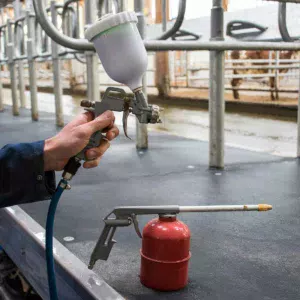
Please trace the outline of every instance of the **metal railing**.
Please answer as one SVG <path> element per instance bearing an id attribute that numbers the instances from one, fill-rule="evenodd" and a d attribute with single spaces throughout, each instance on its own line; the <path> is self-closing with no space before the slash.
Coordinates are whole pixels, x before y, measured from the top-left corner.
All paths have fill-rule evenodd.
<path id="1" fill-rule="evenodd" d="M 248 87 L 250 88 L 225 87 L 226 90 L 233 90 L 254 91 L 268 92 L 275 91 L 276 93 L 280 92 L 291 93 L 298 93 L 298 88 L 288 89 L 280 89 L 279 87 L 280 79 L 288 78 L 292 77 L 298 80 L 299 76 L 300 59 L 280 59 L 278 50 L 275 54 L 275 59 L 231 59 L 225 60 L 225 80 L 234 79 L 242 79 L 253 80 L 264 78 L 275 78 L 275 87 L 267 89 Z M 170 57 L 170 63 L 172 71 L 172 76 L 171 87 L 182 87 L 191 88 L 208 89 L 209 81 L 209 76 L 205 75 L 209 70 L 208 62 L 195 62 L 191 63 L 190 53 L 186 51 Z M 234 70 L 238 71 L 238 75 L 233 73 Z M 296 87 L 298 84 L 293 83 Z M 281 72 L 287 70 L 289 72 Z M 202 85 L 198 83 L 202 81 Z"/>
<path id="2" fill-rule="evenodd" d="M 213 0 L 213 6 L 211 12 L 211 40 L 207 42 L 195 41 L 177 41 L 145 40 L 144 44 L 148 51 L 172 51 L 176 50 L 193 51 L 210 51 L 210 97 L 209 106 L 210 120 L 209 163 L 210 167 L 224 168 L 224 100 L 225 62 L 224 51 L 229 50 L 291 50 L 300 51 L 300 43 L 288 42 L 284 43 L 280 42 L 241 42 L 243 41 L 230 42 L 224 41 L 224 22 L 222 4 L 222 0 Z M 35 18 L 45 32 L 52 40 L 52 60 L 58 62 L 62 57 L 68 57 L 66 54 L 74 55 L 74 51 L 85 52 L 88 74 L 88 94 L 90 98 L 96 95 L 95 90 L 96 75 L 94 54 L 94 46 L 86 40 L 72 37 L 75 35 L 68 36 L 59 30 L 53 23 L 55 23 L 54 15 L 60 13 L 55 9 L 55 2 L 52 6 L 52 23 L 49 19 L 46 8 L 43 1 L 36 0 L 32 0 L 35 11 Z M 15 65 L 17 61 L 21 61 L 23 57 L 14 55 L 14 41 L 12 37 L 13 34 L 11 29 L 14 25 L 14 21 L 8 20 L 6 26 L 0 29 L 6 31 L 7 38 L 6 55 L 2 55 L 1 63 L 9 65 L 12 82 L 13 110 L 14 114 L 18 114 L 18 107 L 15 94 L 16 82 Z M 36 54 L 35 36 L 27 39 L 27 54 L 28 62 L 34 63 L 38 60 L 49 59 L 49 53 Z M 143 22 L 144 17 L 141 11 L 143 6 L 143 0 L 135 0 L 135 8 L 137 11 L 139 19 L 139 30 L 143 35 L 145 23 Z M 87 15 L 91 12 L 91 4 L 93 0 L 85 1 Z M 62 52 L 53 51 L 57 46 L 56 42 L 65 48 Z M 61 94 L 61 87 L 55 86 L 55 95 Z M 57 123 L 61 125 L 60 117 L 59 106 L 57 106 L 58 115 L 57 116 Z M 179 23 L 183 7 L 183 0 L 181 0 L 181 10 L 179 10 Z M 298 143 L 298 153 L 300 156 L 300 137 Z M 29 70 L 34 78 L 34 67 Z M 31 44 L 31 55 L 29 52 L 28 43 Z M 147 134 L 145 129 L 142 135 L 143 139 Z M 56 67 L 54 71 L 55 74 L 60 67 Z M 279 73 L 279 67 L 273 71 Z M 75 24 L 70 20 L 68 24 Z M 63 14 L 66 17 L 72 14 Z M 284 17 L 282 21 L 286 26 Z M 59 78 L 59 76 L 54 74 L 55 78 Z M 87 23 L 93 21 L 91 18 Z M 300 119 L 299 121 L 299 132 L 300 130 Z M 73 1 L 66 1 L 71 4 Z M 66 49 L 72 49 L 72 52 Z M 34 104 L 31 109 L 34 110 Z"/>

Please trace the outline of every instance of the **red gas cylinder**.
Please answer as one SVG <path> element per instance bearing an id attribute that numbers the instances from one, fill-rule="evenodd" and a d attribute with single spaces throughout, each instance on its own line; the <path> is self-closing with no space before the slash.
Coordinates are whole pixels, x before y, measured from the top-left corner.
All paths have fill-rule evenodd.
<path id="1" fill-rule="evenodd" d="M 169 291 L 181 289 L 187 285 L 188 279 L 188 263 L 191 256 L 190 249 L 190 231 L 187 225 L 176 219 L 176 215 L 164 215 L 147 223 L 143 230 L 143 234 L 141 254 L 141 270 L 140 279 L 142 284 L 150 288 L 162 291 Z"/>

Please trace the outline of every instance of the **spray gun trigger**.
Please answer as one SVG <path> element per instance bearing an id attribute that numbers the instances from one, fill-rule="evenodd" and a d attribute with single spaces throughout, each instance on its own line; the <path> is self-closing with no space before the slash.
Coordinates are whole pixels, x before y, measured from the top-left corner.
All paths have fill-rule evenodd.
<path id="1" fill-rule="evenodd" d="M 131 214 L 131 218 L 134 225 L 135 230 L 137 234 L 141 239 L 142 237 L 142 235 L 139 229 L 138 221 L 136 216 L 135 214 Z"/>
<path id="2" fill-rule="evenodd" d="M 123 127 L 124 133 L 127 138 L 131 140 L 132 139 L 128 136 L 127 129 L 128 117 L 131 111 L 130 104 L 130 99 L 125 99 L 124 101 L 123 118 Z"/>

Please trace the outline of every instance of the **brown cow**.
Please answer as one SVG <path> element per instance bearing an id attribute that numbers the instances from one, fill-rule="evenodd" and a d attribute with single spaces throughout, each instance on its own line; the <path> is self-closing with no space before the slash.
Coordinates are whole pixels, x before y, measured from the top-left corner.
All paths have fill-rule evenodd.
<path id="1" fill-rule="evenodd" d="M 235 66 L 243 66 L 248 65 L 253 66 L 258 65 L 256 66 L 266 66 L 270 64 L 268 62 L 262 63 L 254 63 L 250 61 L 252 60 L 265 59 L 269 59 L 269 51 L 263 50 L 265 51 L 243 51 L 233 50 L 230 55 L 231 59 L 249 59 L 249 63 L 237 63 L 232 64 Z M 261 69 L 245 69 L 242 70 L 238 69 L 234 69 L 233 72 L 234 75 L 241 74 L 259 74 L 274 73 L 274 69 L 271 70 L 267 69 Z M 296 51 L 279 51 L 279 59 L 290 59 L 296 55 Z M 275 77 L 269 77 L 269 83 L 271 90 L 271 100 L 275 100 L 274 94 L 275 82 Z M 243 82 L 243 78 L 233 78 L 231 81 L 232 88 L 238 88 Z M 233 92 L 234 99 L 240 99 L 238 90 L 234 89 Z M 289 69 L 279 69 L 279 73 L 286 73 Z M 275 53 L 276 52 L 272 51 L 272 59 L 275 59 Z M 276 90 L 276 100 L 280 99 L 279 98 L 278 92 Z M 290 63 L 282 63 L 286 65 Z M 274 65 L 276 63 L 271 63 Z"/>

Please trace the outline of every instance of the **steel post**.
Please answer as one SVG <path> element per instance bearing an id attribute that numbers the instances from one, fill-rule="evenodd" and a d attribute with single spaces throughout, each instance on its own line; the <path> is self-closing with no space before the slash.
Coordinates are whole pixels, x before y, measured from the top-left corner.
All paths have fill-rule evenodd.
<path id="1" fill-rule="evenodd" d="M 56 122 L 57 126 L 61 126 L 60 127 L 64 126 L 63 114 L 62 95 L 62 86 L 61 77 L 60 62 L 58 52 L 59 54 L 59 47 L 56 42 L 53 41 L 55 40 L 51 40 L 52 57 L 53 69 L 54 92 L 55 100 Z M 57 26 L 57 12 L 55 7 L 56 1 L 51 0 L 51 14 L 52 22 L 55 27 Z"/>
<path id="2" fill-rule="evenodd" d="M 147 125 L 145 124 L 140 124 L 136 118 L 136 148 L 139 149 L 148 149 L 148 134 Z M 138 24 L 137 24 L 139 32 L 143 40 L 145 37 L 145 25 L 146 27 L 145 20 L 143 11 L 144 5 L 144 0 L 135 0 L 134 3 L 134 8 L 138 18 Z M 146 73 L 143 78 L 143 92 L 145 95 L 146 101 L 147 99 L 147 84 Z"/>
<path id="3" fill-rule="evenodd" d="M 119 9 L 121 12 L 126 10 L 126 1 L 128 0 L 119 0 Z"/>
<path id="4" fill-rule="evenodd" d="M 1 69 L 0 72 L 0 112 L 4 111 L 3 95 L 3 89 L 1 77 Z"/>
<path id="5" fill-rule="evenodd" d="M 281 52 L 277 51 L 275 53 L 275 76 L 274 83 L 275 95 L 275 99 L 277 100 L 279 99 L 279 95 L 278 91 L 279 87 L 279 67 L 278 69 L 280 62 L 280 53 Z"/>
<path id="6" fill-rule="evenodd" d="M 167 28 L 167 0 L 162 0 L 162 4 L 161 2 L 162 8 L 162 28 L 163 32 L 166 32 Z"/>
<path id="7" fill-rule="evenodd" d="M 99 60 L 97 54 L 91 51 L 86 51 L 85 54 L 86 58 L 87 78 L 87 98 L 91 101 L 99 101 L 100 97 L 99 88 L 98 63 Z M 95 2 L 94 0 L 86 0 L 85 3 L 85 19 L 86 25 L 91 24 L 94 22 L 97 16 L 97 12 Z"/>
<path id="8" fill-rule="evenodd" d="M 24 73 L 24 64 L 22 60 L 20 60 L 17 62 L 18 68 L 18 75 L 19 91 L 20 103 L 21 107 L 25 108 L 26 104 L 25 90 Z M 15 19 L 21 17 L 21 5 L 20 0 L 16 0 L 13 4 L 14 4 L 14 15 Z M 17 32 L 16 40 L 19 41 L 20 37 L 20 36 L 18 33 L 19 32 L 17 29 L 16 33 Z M 20 55 L 22 55 L 21 50 L 19 54 Z"/>
<path id="9" fill-rule="evenodd" d="M 209 116 L 210 121 L 209 144 L 209 167 L 221 169 L 224 168 L 224 116 L 225 112 L 224 91 L 224 51 L 210 51 L 210 81 Z M 211 13 L 211 41 L 220 41 L 224 40 L 223 30 L 224 22 L 224 14 L 222 4 L 222 0 L 213 0 L 213 7 Z"/>
<path id="10" fill-rule="evenodd" d="M 34 57 L 36 53 L 35 49 L 34 24 L 34 18 L 30 17 L 30 10 L 27 10 L 26 14 L 26 18 L 28 31 L 27 36 L 28 34 L 27 45 L 28 64 L 30 92 L 31 108 L 31 116 L 33 121 L 38 121 L 39 117 L 38 112 L 37 88 L 36 66 L 36 63 Z"/>
<path id="11" fill-rule="evenodd" d="M 10 72 L 11 87 L 12 99 L 12 111 L 14 116 L 18 116 L 19 114 L 19 108 L 17 96 L 17 85 L 16 72 L 16 68 L 14 58 L 15 57 L 14 53 L 13 34 L 11 21 L 9 18 L 7 21 L 8 38 L 8 42 L 6 50 L 8 58 L 8 64 Z"/>
<path id="12" fill-rule="evenodd" d="M 298 103 L 297 120 L 297 156 L 299 159 L 300 155 L 300 63 L 299 66 L 299 76 L 298 80 L 299 82 L 298 99 Z"/>

